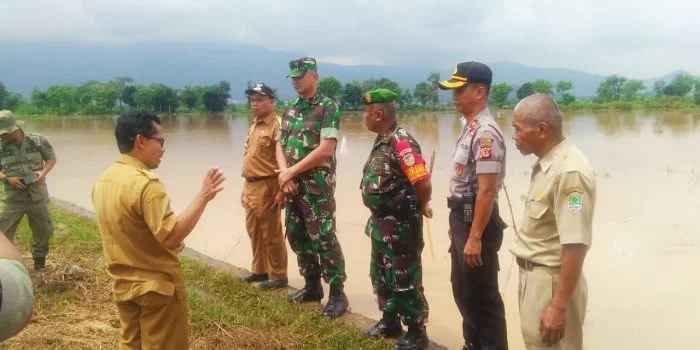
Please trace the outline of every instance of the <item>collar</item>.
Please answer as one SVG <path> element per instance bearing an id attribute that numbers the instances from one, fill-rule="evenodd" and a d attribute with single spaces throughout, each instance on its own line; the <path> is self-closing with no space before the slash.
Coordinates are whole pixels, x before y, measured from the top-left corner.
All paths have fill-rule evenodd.
<path id="1" fill-rule="evenodd" d="M 294 106 L 295 105 L 299 104 L 302 100 L 312 105 L 318 104 L 322 101 L 323 97 L 322 94 L 317 92 L 317 94 L 309 99 L 305 99 L 300 96 L 298 96 L 294 102 Z"/>
<path id="2" fill-rule="evenodd" d="M 379 143 L 389 143 L 394 135 L 398 130 L 399 127 L 397 122 L 395 122 L 386 133 L 377 135 L 377 139 L 376 142 Z"/>
<path id="3" fill-rule="evenodd" d="M 535 165 L 539 165 L 543 172 L 547 172 L 550 167 L 551 167 L 553 163 L 563 156 L 565 151 L 569 148 L 570 143 L 567 138 L 565 138 L 545 155 L 540 159 L 539 159 Z"/>
<path id="4" fill-rule="evenodd" d="M 272 123 L 273 119 L 275 119 L 277 116 L 273 109 L 273 111 L 271 113 L 266 116 L 261 118 L 255 117 L 255 123 L 261 122 L 268 125 Z"/>
<path id="5" fill-rule="evenodd" d="M 125 154 L 120 154 L 118 157 L 116 162 L 128 165 L 130 165 L 137 168 L 142 169 L 150 170 L 147 166 L 137 159 L 129 155 Z"/>

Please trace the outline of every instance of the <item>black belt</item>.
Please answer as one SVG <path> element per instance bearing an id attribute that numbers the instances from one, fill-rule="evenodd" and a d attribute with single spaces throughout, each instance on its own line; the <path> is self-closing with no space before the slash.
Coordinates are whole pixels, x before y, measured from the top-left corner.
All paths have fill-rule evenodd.
<path id="1" fill-rule="evenodd" d="M 278 176 L 276 175 L 270 175 L 268 176 L 251 177 L 247 177 L 245 178 L 246 182 L 255 182 L 259 181 L 264 180 L 275 178 Z"/>
<path id="2" fill-rule="evenodd" d="M 531 271 L 536 267 L 549 267 L 549 266 L 542 264 L 536 263 L 517 257 L 516 256 L 516 261 L 519 267 L 520 267 L 526 270 Z"/>

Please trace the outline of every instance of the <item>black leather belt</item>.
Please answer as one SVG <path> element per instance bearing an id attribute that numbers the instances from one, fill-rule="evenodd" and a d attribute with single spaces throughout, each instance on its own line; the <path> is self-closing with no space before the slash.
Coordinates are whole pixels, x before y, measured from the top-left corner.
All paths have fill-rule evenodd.
<path id="1" fill-rule="evenodd" d="M 536 267 L 548 267 L 547 265 L 536 263 L 522 259 L 523 258 L 516 257 L 516 261 L 519 267 L 520 267 L 526 270 L 531 271 Z"/>
<path id="2" fill-rule="evenodd" d="M 251 177 L 247 177 L 245 178 L 246 182 L 255 182 L 259 181 L 264 180 L 275 178 L 278 176 L 276 175 L 270 175 L 268 176 Z"/>

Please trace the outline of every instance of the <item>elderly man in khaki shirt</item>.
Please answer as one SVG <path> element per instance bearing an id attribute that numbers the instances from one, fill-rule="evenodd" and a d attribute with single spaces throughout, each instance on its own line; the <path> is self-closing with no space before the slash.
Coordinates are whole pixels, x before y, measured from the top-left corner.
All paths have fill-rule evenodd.
<path id="1" fill-rule="evenodd" d="M 113 289 L 121 324 L 120 349 L 188 349 L 188 314 L 184 278 L 177 253 L 184 247 L 183 241 L 190 233 L 200 218 L 206 206 L 222 189 L 223 173 L 215 168 L 210 169 L 206 175 L 199 193 L 185 210 L 177 218 L 170 207 L 170 200 L 158 176 L 151 170 L 158 167 L 163 154 L 165 141 L 160 118 L 151 112 L 130 112 L 118 118 L 115 133 L 118 147 L 121 153 L 116 162 L 100 175 L 93 189 L 92 197 L 102 238 L 107 272 L 114 279 Z"/>
<path id="2" fill-rule="evenodd" d="M 521 227 L 516 236 L 516 244 L 512 250 L 520 267 L 519 293 L 521 328 L 526 347 L 530 349 L 583 349 L 582 330 L 587 299 L 587 287 L 582 271 L 585 256 L 592 242 L 592 224 L 596 195 L 594 172 L 584 155 L 563 136 L 561 113 L 553 99 L 549 95 L 537 94 L 523 99 L 515 108 L 513 122 L 515 144 L 523 155 L 534 154 L 539 158 L 533 168 L 526 208 Z"/>

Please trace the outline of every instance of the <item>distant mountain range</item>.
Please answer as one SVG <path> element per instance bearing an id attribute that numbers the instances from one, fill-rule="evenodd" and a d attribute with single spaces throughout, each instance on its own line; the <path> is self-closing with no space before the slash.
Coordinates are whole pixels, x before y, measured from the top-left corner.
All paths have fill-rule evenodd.
<path id="1" fill-rule="evenodd" d="M 201 43 L 144 43 L 120 45 L 69 43 L 21 43 L 0 41 L 0 80 L 8 90 L 21 93 L 27 98 L 35 88 L 44 89 L 52 84 L 67 83 L 77 84 L 90 80 L 108 81 L 118 76 L 128 76 L 134 78 L 136 84 L 162 83 L 178 88 L 188 85 L 209 85 L 224 80 L 231 82 L 233 99 L 243 99 L 247 81 L 262 81 L 278 89 L 281 98 L 286 99 L 295 94 L 286 75 L 288 61 L 303 53 L 274 51 L 259 47 L 229 44 Z M 573 94 L 580 97 L 594 96 L 598 86 L 606 77 L 576 70 L 534 67 L 508 62 L 489 62 L 494 74 L 494 83 L 507 82 L 516 88 L 525 82 L 540 79 L 553 81 L 568 80 L 574 83 Z M 451 75 L 452 66 L 439 68 L 421 67 L 355 65 L 355 66 L 319 63 L 320 76 L 334 76 L 344 84 L 351 81 L 385 77 L 398 82 L 402 87 L 413 89 L 417 83 L 425 80 L 431 72 L 439 72 L 443 78 Z M 681 70 L 659 78 L 669 82 Z M 644 82 L 649 90 L 656 78 Z"/>

